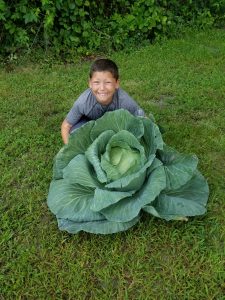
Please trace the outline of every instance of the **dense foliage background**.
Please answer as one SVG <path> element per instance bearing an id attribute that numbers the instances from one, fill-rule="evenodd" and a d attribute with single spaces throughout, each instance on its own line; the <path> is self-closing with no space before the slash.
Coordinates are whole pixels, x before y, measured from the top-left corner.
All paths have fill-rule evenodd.
<path id="1" fill-rule="evenodd" d="M 16 1 L 0 0 L 0 54 L 5 56 L 23 50 L 28 51 L 34 48 L 40 47 L 46 50 L 50 49 L 55 53 L 59 54 L 63 53 L 89 55 L 96 51 L 107 51 L 110 49 L 118 50 L 138 44 L 145 40 L 151 41 L 164 35 L 173 35 L 178 32 L 183 25 L 193 25 L 203 27 L 223 24 L 225 20 L 225 2 L 222 0 L 218 1 L 210 0 L 206 1 L 200 0 L 169 0 L 115 0 L 107 1 L 97 0 L 93 1 L 85 0 L 20 0 Z"/>

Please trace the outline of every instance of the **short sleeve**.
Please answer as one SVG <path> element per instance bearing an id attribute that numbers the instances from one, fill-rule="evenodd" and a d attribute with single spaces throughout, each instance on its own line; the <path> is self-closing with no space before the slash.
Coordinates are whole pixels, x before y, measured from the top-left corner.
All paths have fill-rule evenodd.
<path id="1" fill-rule="evenodd" d="M 77 102 L 75 102 L 73 106 L 69 112 L 66 117 L 66 120 L 72 125 L 76 124 L 80 119 L 82 117 L 82 113 L 81 115 L 79 111 L 79 106 Z"/>
<path id="2" fill-rule="evenodd" d="M 88 90 L 84 91 L 78 98 L 74 103 L 71 109 L 67 115 L 66 118 L 67 121 L 72 125 L 76 124 L 82 117 L 84 114 L 85 116 L 85 107 L 87 98 L 89 93 L 89 88 Z"/>

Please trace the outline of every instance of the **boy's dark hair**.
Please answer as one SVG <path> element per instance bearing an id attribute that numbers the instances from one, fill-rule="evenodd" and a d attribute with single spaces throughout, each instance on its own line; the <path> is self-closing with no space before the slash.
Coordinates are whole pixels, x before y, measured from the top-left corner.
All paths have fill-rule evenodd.
<path id="1" fill-rule="evenodd" d="M 111 73 L 116 80 L 120 79 L 119 78 L 119 73 L 118 68 L 116 64 L 116 63 L 109 59 L 102 59 L 104 58 L 95 60 L 90 69 L 90 71 L 89 76 L 91 80 L 92 77 L 94 72 L 100 72 L 107 71 Z"/>

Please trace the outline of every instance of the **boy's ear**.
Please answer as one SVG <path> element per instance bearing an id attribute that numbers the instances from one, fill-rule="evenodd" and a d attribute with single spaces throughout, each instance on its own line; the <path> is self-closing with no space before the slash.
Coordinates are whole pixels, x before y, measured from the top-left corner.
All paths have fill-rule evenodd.
<path id="1" fill-rule="evenodd" d="M 119 88 L 120 86 L 120 80 L 118 79 L 116 83 L 116 88 Z"/>

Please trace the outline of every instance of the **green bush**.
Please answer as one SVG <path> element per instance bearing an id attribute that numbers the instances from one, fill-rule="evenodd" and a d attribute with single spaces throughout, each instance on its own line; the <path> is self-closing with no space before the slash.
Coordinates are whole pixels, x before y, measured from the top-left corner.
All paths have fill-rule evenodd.
<path id="1" fill-rule="evenodd" d="M 145 40 L 152 40 L 163 35 L 173 35 L 179 30 L 180 26 L 191 25 L 195 25 L 201 27 L 211 26 L 217 24 L 224 24 L 225 20 L 225 5 L 224 1 L 209 1 L 197 0 L 199 1 L 185 0 L 181 1 L 175 0 L 170 1 L 164 0 L 120 0 L 103 1 L 97 0 L 93 1 L 85 0 L 44 0 L 40 1 L 34 0 L 20 0 L 13 2 L 12 1 L 0 0 L 0 41 L 2 46 L 0 52 L 3 55 L 8 55 L 22 50 L 26 51 L 34 47 L 38 46 L 45 49 L 51 49 L 55 53 L 66 53 L 88 55 L 96 51 L 106 51 L 110 49 L 122 49 L 139 43 Z"/>

